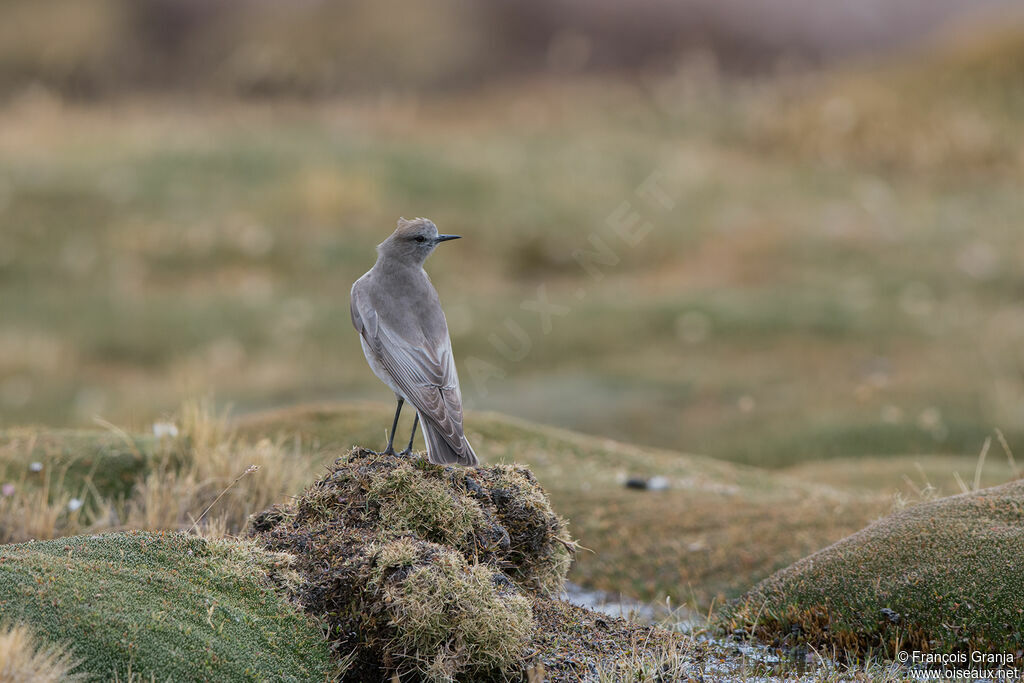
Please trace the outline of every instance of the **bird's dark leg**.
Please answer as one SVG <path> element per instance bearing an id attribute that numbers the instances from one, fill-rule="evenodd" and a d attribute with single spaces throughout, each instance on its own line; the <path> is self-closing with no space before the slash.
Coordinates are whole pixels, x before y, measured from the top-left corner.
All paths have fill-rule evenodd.
<path id="1" fill-rule="evenodd" d="M 411 455 L 412 451 L 413 443 L 416 431 L 418 425 L 419 417 L 418 412 L 417 412 L 414 419 L 414 423 L 407 448 L 399 453 L 398 455 L 405 456 Z"/>
<path id="2" fill-rule="evenodd" d="M 393 448 L 393 443 L 401 411 L 404 403 L 404 398 L 398 397 L 397 402 L 397 406 L 393 422 L 386 449 L 381 453 L 385 455 L 394 455 L 396 454 Z"/>

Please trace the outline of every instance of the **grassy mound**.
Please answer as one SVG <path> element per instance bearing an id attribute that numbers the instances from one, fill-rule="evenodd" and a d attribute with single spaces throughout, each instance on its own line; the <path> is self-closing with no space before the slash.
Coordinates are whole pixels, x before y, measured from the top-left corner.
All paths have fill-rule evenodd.
<path id="1" fill-rule="evenodd" d="M 755 635 L 782 645 L 808 644 L 833 647 L 860 655 L 872 652 L 893 656 L 898 650 L 1015 652 L 1024 640 L 1024 480 L 985 490 L 937 500 L 900 511 L 770 577 L 732 606 L 726 617 L 732 627 L 752 630 Z"/>
<path id="2" fill-rule="evenodd" d="M 108 680 L 131 673 L 160 680 L 324 680 L 332 671 L 329 648 L 318 625 L 275 593 L 265 576 L 280 559 L 247 545 L 213 542 L 179 534 L 130 533 L 72 537 L 50 541 L 0 546 L 0 614 L 13 621 L 27 623 L 39 637 L 51 642 L 70 643 L 74 657 L 82 661 L 79 670 L 98 680 Z"/>
<path id="3" fill-rule="evenodd" d="M 338 461 L 292 505 L 273 507 L 252 518 L 252 530 L 270 549 L 295 554 L 303 581 L 294 589 L 307 610 L 326 617 L 338 653 L 351 657 L 349 675 L 361 680 L 380 679 L 386 671 L 423 676 L 431 680 L 498 677 L 524 666 L 534 621 L 527 593 L 546 596 L 562 588 L 574 548 L 563 521 L 552 511 L 543 491 L 527 468 L 505 464 L 472 470 L 434 466 L 421 459 L 379 455 L 357 448 Z"/>

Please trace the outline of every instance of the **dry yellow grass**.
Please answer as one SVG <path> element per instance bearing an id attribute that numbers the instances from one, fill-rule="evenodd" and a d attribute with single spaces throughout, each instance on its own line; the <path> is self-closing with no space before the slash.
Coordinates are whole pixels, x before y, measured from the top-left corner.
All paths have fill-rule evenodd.
<path id="1" fill-rule="evenodd" d="M 28 681 L 35 683 L 65 683 L 84 680 L 84 675 L 71 673 L 78 664 L 70 651 L 61 646 L 41 643 L 29 629 L 22 625 L 0 625 L 0 683 L 24 683 Z"/>
<path id="2" fill-rule="evenodd" d="M 185 402 L 177 418 L 177 435 L 152 442 L 150 452 L 137 454 L 140 462 L 134 483 L 128 483 L 127 496 L 101 492 L 94 483 L 100 462 L 85 474 L 83 482 L 71 483 L 67 472 L 72 465 L 56 456 L 46 459 L 35 451 L 36 438 L 10 442 L 0 458 L 0 481 L 6 486 L 0 498 L 0 543 L 49 539 L 84 532 L 128 529 L 157 530 L 191 530 L 212 538 L 240 532 L 250 515 L 299 492 L 313 477 L 315 454 L 298 440 L 239 437 L 224 414 L 217 414 L 206 401 Z M 133 445 L 133 438 L 111 426 L 112 433 Z"/>
<path id="3" fill-rule="evenodd" d="M 313 477 L 312 462 L 296 439 L 289 447 L 284 440 L 259 439 L 254 442 L 239 437 L 230 425 L 226 414 L 216 414 L 208 402 L 185 402 L 180 412 L 180 431 L 174 442 L 162 452 L 145 478 L 139 482 L 125 507 L 127 528 L 150 530 L 183 529 L 198 528 L 213 536 L 240 532 L 250 515 L 299 492 Z"/>
<path id="4" fill-rule="evenodd" d="M 21 542 L 32 539 L 43 540 L 77 533 L 82 530 L 81 510 L 71 492 L 63 486 L 64 477 L 63 472 L 54 473 L 47 471 L 42 474 L 42 485 L 38 487 L 27 487 L 24 475 L 18 484 L 8 484 L 23 493 L 0 496 L 0 544 Z M 0 462 L 0 479 L 3 479 L 4 467 Z"/>

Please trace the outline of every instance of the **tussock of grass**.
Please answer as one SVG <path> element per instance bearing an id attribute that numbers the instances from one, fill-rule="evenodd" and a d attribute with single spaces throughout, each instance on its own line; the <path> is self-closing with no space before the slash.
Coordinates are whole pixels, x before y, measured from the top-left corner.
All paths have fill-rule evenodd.
<path id="1" fill-rule="evenodd" d="M 64 647 L 41 643 L 27 626 L 19 624 L 15 625 L 0 626 L 0 683 L 21 683 L 29 680 L 35 683 L 73 683 L 84 679 L 84 675 L 71 673 L 78 664 L 71 652 Z"/>
<path id="2" fill-rule="evenodd" d="M 723 616 L 732 628 L 742 627 L 761 638 L 785 646 L 804 643 L 859 655 L 878 654 L 891 657 L 900 650 L 1014 652 L 1024 640 L 1024 572 L 1020 571 L 1024 550 L 1024 480 L 997 487 L 923 503 L 896 513 L 768 578 L 729 608 Z"/>
<path id="3" fill-rule="evenodd" d="M 128 533 L 76 537 L 50 541 L 0 546 L 0 614 L 27 624 L 50 642 L 74 642 L 74 655 L 82 660 L 81 671 L 104 681 L 131 671 L 130 680 L 276 680 L 324 680 L 331 671 L 328 648 L 319 625 L 273 591 L 266 573 L 288 568 L 281 558 L 244 544 L 216 542 L 179 534 Z"/>
<path id="4" fill-rule="evenodd" d="M 524 592 L 546 596 L 562 588 L 574 548 L 563 521 L 552 511 L 543 490 L 525 467 L 500 465 L 473 470 L 432 465 L 423 460 L 379 455 L 357 448 L 339 460 L 292 505 L 272 507 L 252 518 L 252 532 L 271 550 L 293 553 L 304 583 L 295 590 L 299 599 L 312 613 L 326 615 L 336 649 L 352 657 L 350 677 L 379 678 L 388 672 L 413 674 L 437 681 L 500 678 L 523 668 L 533 627 L 532 609 Z"/>
<path id="5" fill-rule="evenodd" d="M 504 465 L 473 469 L 439 467 L 420 459 L 380 456 L 359 447 L 337 461 L 324 476 L 307 489 L 293 507 L 276 506 L 255 517 L 254 529 L 269 529 L 268 520 L 288 518 L 295 528 L 311 521 L 344 521 L 346 528 L 368 530 L 390 539 L 410 535 L 430 542 L 450 545 L 465 556 L 495 565 L 526 590 L 550 595 L 562 588 L 575 546 L 568 532 L 566 523 L 553 511 L 545 493 L 528 469 L 520 466 Z"/>

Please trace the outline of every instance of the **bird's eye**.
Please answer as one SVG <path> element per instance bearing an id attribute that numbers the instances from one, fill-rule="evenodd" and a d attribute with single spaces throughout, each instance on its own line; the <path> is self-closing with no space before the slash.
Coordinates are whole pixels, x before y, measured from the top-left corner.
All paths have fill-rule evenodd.
<path id="1" fill-rule="evenodd" d="M 425 237 L 421 236 L 417 236 L 416 238 L 415 236 L 415 241 L 421 243 L 425 241 Z"/>

